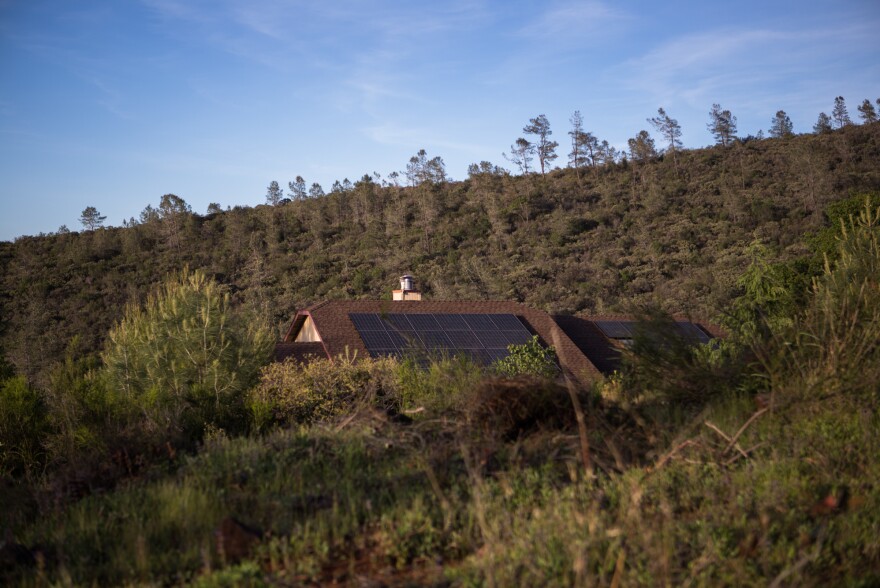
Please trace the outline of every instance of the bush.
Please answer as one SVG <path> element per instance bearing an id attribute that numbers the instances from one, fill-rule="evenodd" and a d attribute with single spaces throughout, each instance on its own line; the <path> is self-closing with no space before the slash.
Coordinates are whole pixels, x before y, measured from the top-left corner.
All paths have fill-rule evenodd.
<path id="1" fill-rule="evenodd" d="M 495 371 L 504 376 L 511 377 L 526 375 L 549 378 L 554 378 L 559 372 L 554 347 L 545 347 L 540 344 L 537 336 L 533 336 L 529 342 L 521 345 L 512 345 L 508 346 L 509 355 L 493 364 Z"/>
<path id="2" fill-rule="evenodd" d="M 45 453 L 43 444 L 49 429 L 46 406 L 40 394 L 28 385 L 23 375 L 0 381 L 0 475 L 8 473 L 19 474 L 39 467 L 44 461 Z"/>
<path id="3" fill-rule="evenodd" d="M 102 356 L 108 381 L 155 430 L 182 433 L 189 441 L 200 437 L 206 424 L 232 429 L 241 429 L 246 423 L 243 399 L 245 391 L 256 381 L 259 368 L 269 359 L 273 339 L 269 331 L 232 312 L 229 297 L 214 280 L 207 278 L 203 272 L 184 270 L 178 277 L 167 282 L 149 298 L 144 307 L 128 306 L 123 319 L 111 329 Z"/>
<path id="4" fill-rule="evenodd" d="M 355 362 L 352 358 L 339 357 L 335 360 L 321 359 L 302 364 L 292 361 L 270 364 L 262 370 L 259 384 L 249 392 L 247 402 L 255 430 L 264 430 L 274 425 L 303 424 L 329 419 L 341 415 L 350 410 L 357 401 L 395 403 L 397 384 L 397 362 L 389 359 L 363 359 Z"/>
<path id="5" fill-rule="evenodd" d="M 666 313 L 657 309 L 646 309 L 638 321 L 632 346 L 624 351 L 622 369 L 624 392 L 632 400 L 647 400 L 664 403 L 669 402 L 679 405 L 700 405 L 737 388 L 744 370 L 741 347 L 726 341 L 716 341 L 710 344 L 699 344 L 683 336 L 677 327 L 675 319 Z"/>

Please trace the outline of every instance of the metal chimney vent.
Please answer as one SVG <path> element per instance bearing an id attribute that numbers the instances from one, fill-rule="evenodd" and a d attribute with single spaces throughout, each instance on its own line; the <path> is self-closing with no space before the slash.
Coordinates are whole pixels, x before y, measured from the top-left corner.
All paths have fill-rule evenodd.
<path id="1" fill-rule="evenodd" d="M 413 276 L 406 274 L 400 277 L 400 289 L 392 291 L 392 295 L 394 301 L 415 300 L 421 300 L 421 293 L 416 288 Z"/>

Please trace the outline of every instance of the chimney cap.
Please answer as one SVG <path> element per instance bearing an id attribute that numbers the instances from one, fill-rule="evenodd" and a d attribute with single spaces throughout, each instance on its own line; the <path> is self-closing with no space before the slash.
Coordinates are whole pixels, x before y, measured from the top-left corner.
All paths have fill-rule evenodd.
<path id="1" fill-rule="evenodd" d="M 400 289 L 392 291 L 393 295 L 393 300 L 421 300 L 421 293 L 416 288 L 413 276 L 407 273 L 400 277 Z"/>

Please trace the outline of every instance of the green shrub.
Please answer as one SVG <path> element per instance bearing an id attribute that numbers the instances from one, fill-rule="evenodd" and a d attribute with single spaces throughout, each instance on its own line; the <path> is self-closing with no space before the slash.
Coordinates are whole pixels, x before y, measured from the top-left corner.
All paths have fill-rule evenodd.
<path id="1" fill-rule="evenodd" d="M 231 310 L 229 297 L 216 282 L 200 271 L 191 272 L 184 270 L 178 277 L 170 280 L 151 296 L 144 307 L 129 306 L 122 320 L 110 330 L 102 356 L 108 381 L 131 405 L 136 412 L 144 416 L 149 427 L 159 431 L 182 432 L 187 439 L 199 438 L 206 423 L 223 428 L 240 429 L 246 422 L 243 400 L 244 392 L 256 381 L 259 368 L 269 359 L 273 338 L 267 329 L 256 326 Z"/>
<path id="2" fill-rule="evenodd" d="M 396 361 L 388 359 L 363 359 L 356 361 L 352 358 L 340 357 L 335 360 L 319 359 L 303 364 L 291 361 L 267 365 L 261 372 L 260 381 L 248 394 L 247 402 L 255 430 L 264 430 L 273 425 L 285 425 L 297 423 L 310 423 L 335 417 L 349 411 L 358 400 L 373 403 L 395 402 L 397 384 Z"/>
<path id="3" fill-rule="evenodd" d="M 484 369 L 467 356 L 460 355 L 451 357 L 434 357 L 426 364 L 411 358 L 403 360 L 398 366 L 400 389 L 401 407 L 414 410 L 423 409 L 431 415 L 448 410 L 459 409 L 469 391 L 473 390 L 485 376 Z"/>
<path id="4" fill-rule="evenodd" d="M 49 427 L 45 403 L 38 391 L 30 387 L 23 376 L 15 376 L 0 382 L 0 475 L 8 473 L 18 474 L 41 467 L 45 457 L 44 443 Z"/>
<path id="5" fill-rule="evenodd" d="M 528 375 L 549 378 L 554 378 L 559 372 L 554 347 L 545 347 L 540 343 L 537 334 L 526 344 L 508 346 L 509 355 L 493 364 L 494 370 L 504 376 L 512 377 L 522 375 Z"/>
<path id="6" fill-rule="evenodd" d="M 702 345 L 683 336 L 677 328 L 675 318 L 656 308 L 644 310 L 636 326 L 636 332 L 632 345 L 623 353 L 622 373 L 624 382 L 623 391 L 632 400 L 652 401 L 682 405 L 699 405 L 737 388 L 743 371 L 742 350 L 738 345 L 723 341 Z"/>

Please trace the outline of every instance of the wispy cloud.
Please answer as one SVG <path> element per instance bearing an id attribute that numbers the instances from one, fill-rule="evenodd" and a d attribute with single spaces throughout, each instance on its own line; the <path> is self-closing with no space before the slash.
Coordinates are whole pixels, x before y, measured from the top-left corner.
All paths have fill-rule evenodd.
<path id="1" fill-rule="evenodd" d="M 608 26 L 609 22 L 620 20 L 625 18 L 622 12 L 605 3 L 596 1 L 570 1 L 563 3 L 552 4 L 549 8 L 520 30 L 520 34 L 525 37 L 558 41 L 562 39 L 583 39 L 603 28 Z"/>
<path id="2" fill-rule="evenodd" d="M 755 100 L 764 80 L 768 89 L 778 96 L 778 83 L 786 77 L 803 81 L 822 72 L 823 63 L 840 59 L 843 55 L 858 48 L 859 39 L 866 42 L 876 29 L 872 26 L 860 25 L 854 27 L 791 31 L 766 29 L 736 30 L 722 29 L 679 37 L 655 48 L 639 58 L 628 61 L 614 70 L 610 77 L 617 77 L 627 89 L 645 92 L 658 102 L 683 99 L 691 105 L 704 105 L 723 97 L 736 100 L 746 93 Z M 840 45 L 840 39 L 849 39 L 847 45 Z"/>

